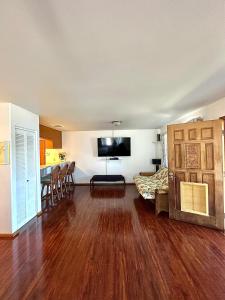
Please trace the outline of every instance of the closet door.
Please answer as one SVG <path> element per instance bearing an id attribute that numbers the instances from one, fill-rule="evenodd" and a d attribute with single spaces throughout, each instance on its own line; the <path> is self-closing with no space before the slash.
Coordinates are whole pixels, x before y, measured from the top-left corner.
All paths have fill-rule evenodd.
<path id="1" fill-rule="evenodd" d="M 36 215 L 36 201 L 37 191 L 36 168 L 36 145 L 35 132 L 30 131 L 16 128 L 15 136 L 16 164 L 16 196 L 17 218 L 17 228 L 21 227 Z"/>
<path id="2" fill-rule="evenodd" d="M 36 155 L 35 148 L 36 150 L 35 144 L 36 146 L 35 139 L 35 133 L 30 131 L 26 132 L 26 165 L 27 193 L 26 206 L 27 212 L 27 219 L 29 220 L 33 218 L 36 214 L 36 197 L 37 193 L 36 168 Z"/>
<path id="3" fill-rule="evenodd" d="M 17 226 L 18 228 L 24 225 L 26 221 L 27 212 L 26 203 L 26 169 L 25 148 L 25 140 L 26 138 L 24 130 L 16 129 L 15 136 L 15 147 L 16 153 L 15 157 L 16 161 L 16 199 L 17 221 Z"/>

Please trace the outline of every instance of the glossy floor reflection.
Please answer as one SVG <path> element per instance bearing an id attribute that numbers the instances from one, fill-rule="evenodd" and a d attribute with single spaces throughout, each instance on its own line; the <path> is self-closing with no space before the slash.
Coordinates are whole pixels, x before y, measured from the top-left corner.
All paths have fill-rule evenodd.
<path id="1" fill-rule="evenodd" d="M 126 186 L 123 184 L 117 184 L 113 186 L 111 185 L 97 185 L 97 184 L 95 185 L 90 187 L 90 189 L 91 197 L 96 198 L 102 199 L 103 198 L 121 198 L 125 197 L 126 190 Z"/>
<path id="2" fill-rule="evenodd" d="M 167 214 L 162 214 L 156 218 L 154 214 L 154 206 L 139 198 L 135 186 L 127 186 L 123 197 L 116 197 L 115 187 L 108 187 L 108 189 L 98 190 L 99 194 L 91 195 L 89 187 L 81 186 L 76 188 L 72 197 L 64 201 L 57 207 L 48 211 L 41 217 L 35 220 L 23 229 L 20 235 L 14 240 L 0 240 L 0 299 L 18 300 L 23 299 L 42 299 L 107 300 L 177 299 L 225 299 L 225 238 L 222 233 L 209 229 L 179 222 L 169 220 Z"/>

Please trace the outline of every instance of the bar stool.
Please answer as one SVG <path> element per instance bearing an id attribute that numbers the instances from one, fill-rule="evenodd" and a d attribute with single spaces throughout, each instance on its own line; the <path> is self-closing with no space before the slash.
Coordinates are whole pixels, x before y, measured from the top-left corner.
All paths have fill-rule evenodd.
<path id="1" fill-rule="evenodd" d="M 66 194 L 67 192 L 67 181 L 66 183 L 68 168 L 68 164 L 65 164 L 61 169 L 59 173 L 59 177 L 60 191 L 60 198 L 64 198 L 64 190 Z"/>
<path id="2" fill-rule="evenodd" d="M 51 174 L 44 177 L 41 180 L 42 187 L 41 196 L 42 201 L 44 201 L 46 198 L 46 207 L 50 206 L 49 205 L 49 196 L 50 198 L 52 207 L 55 203 L 54 198 L 55 195 L 58 201 L 59 200 L 60 200 L 58 189 L 59 181 L 60 166 L 57 166 L 52 169 Z M 44 197 L 44 191 L 45 187 L 47 188 L 46 190 L 46 194 Z"/>
<path id="3" fill-rule="evenodd" d="M 75 169 L 75 161 L 74 161 L 72 162 L 71 162 L 68 168 L 67 175 L 67 182 L 69 186 L 69 192 L 70 190 L 71 182 L 74 186 L 73 174 Z"/>

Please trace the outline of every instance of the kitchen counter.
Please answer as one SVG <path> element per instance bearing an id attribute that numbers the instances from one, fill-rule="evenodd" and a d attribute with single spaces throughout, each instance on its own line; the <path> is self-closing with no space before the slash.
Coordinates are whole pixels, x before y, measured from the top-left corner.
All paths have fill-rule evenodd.
<path id="1" fill-rule="evenodd" d="M 62 167 L 66 164 L 64 163 L 70 163 L 68 162 L 60 162 L 56 163 L 47 165 L 41 165 L 40 168 L 40 176 L 43 177 L 49 175 L 51 173 L 52 169 L 53 168 L 58 165 L 60 165 L 60 167 Z"/>
<path id="2" fill-rule="evenodd" d="M 49 167 L 54 167 L 54 166 L 62 164 L 63 163 L 59 162 L 57 163 L 45 165 L 40 165 L 40 168 L 41 170 Z"/>

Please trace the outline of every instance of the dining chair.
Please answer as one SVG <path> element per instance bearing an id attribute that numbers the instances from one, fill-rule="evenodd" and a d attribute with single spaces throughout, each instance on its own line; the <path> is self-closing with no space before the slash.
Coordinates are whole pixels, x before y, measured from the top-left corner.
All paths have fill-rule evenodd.
<path id="1" fill-rule="evenodd" d="M 59 175 L 60 192 L 60 197 L 61 199 L 64 198 L 64 192 L 67 193 L 67 176 L 68 168 L 68 164 L 66 163 L 61 169 Z"/>
<path id="2" fill-rule="evenodd" d="M 72 161 L 69 166 L 68 168 L 67 175 L 67 183 L 69 187 L 69 190 L 70 192 L 71 182 L 74 187 L 74 184 L 73 175 L 75 168 L 75 161 Z"/>
<path id="3" fill-rule="evenodd" d="M 42 189 L 41 194 L 41 198 L 43 202 L 46 198 L 46 207 L 50 206 L 49 205 L 49 198 L 51 201 L 51 206 L 55 206 L 56 202 L 57 203 L 54 198 L 56 197 L 57 200 L 60 200 L 60 196 L 58 190 L 59 182 L 60 166 L 58 165 L 52 169 L 50 174 L 41 178 Z M 46 186 L 46 195 L 44 195 L 44 192 Z"/>

